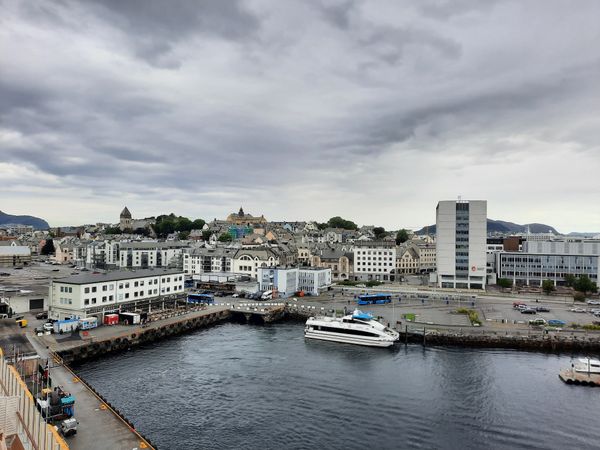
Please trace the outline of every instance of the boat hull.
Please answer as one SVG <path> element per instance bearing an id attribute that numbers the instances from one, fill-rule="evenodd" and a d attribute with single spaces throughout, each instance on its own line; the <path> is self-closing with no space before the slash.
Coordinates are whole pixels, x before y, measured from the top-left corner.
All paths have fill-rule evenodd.
<path id="1" fill-rule="evenodd" d="M 305 331 L 305 338 L 350 344 L 375 347 L 389 347 L 393 345 L 395 341 L 391 340 L 385 340 L 374 338 L 370 338 L 355 336 L 344 334 L 345 335 L 327 332 L 309 331 Z"/>

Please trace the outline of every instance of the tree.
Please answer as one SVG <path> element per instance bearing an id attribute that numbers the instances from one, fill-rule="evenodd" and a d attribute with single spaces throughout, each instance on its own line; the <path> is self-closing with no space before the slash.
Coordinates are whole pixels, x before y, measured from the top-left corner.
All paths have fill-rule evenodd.
<path id="1" fill-rule="evenodd" d="M 573 287 L 574 284 L 576 280 L 576 278 L 575 276 L 571 274 L 568 274 L 564 276 L 565 284 L 568 287 Z"/>
<path id="2" fill-rule="evenodd" d="M 573 286 L 575 290 L 583 293 L 592 292 L 597 292 L 597 284 L 591 281 L 587 275 L 582 275 L 576 279 Z"/>
<path id="3" fill-rule="evenodd" d="M 233 240 L 232 236 L 228 233 L 223 233 L 218 237 L 218 241 L 223 242 L 230 242 Z"/>
<path id="4" fill-rule="evenodd" d="M 203 230 L 202 233 L 202 238 L 204 241 L 208 241 L 213 233 L 209 230 Z"/>
<path id="5" fill-rule="evenodd" d="M 206 222 L 202 219 L 197 219 L 192 222 L 192 228 L 190 229 L 200 230 L 203 228 Z"/>
<path id="6" fill-rule="evenodd" d="M 356 230 L 358 229 L 357 225 L 353 222 L 342 218 L 340 216 L 336 216 L 329 219 L 328 223 L 327 223 L 329 227 L 336 228 L 340 228 L 350 230 Z"/>
<path id="7" fill-rule="evenodd" d="M 386 236 L 387 234 L 387 233 L 383 227 L 374 227 L 373 230 L 374 234 L 376 239 L 380 239 Z"/>
<path id="8" fill-rule="evenodd" d="M 504 289 L 511 288 L 513 284 L 511 280 L 506 278 L 500 278 L 497 280 L 497 284 L 500 288 Z"/>
<path id="9" fill-rule="evenodd" d="M 574 301 L 579 302 L 584 302 L 586 298 L 584 293 L 576 291 L 573 295 Z"/>
<path id="10" fill-rule="evenodd" d="M 47 239 L 44 245 L 41 250 L 41 255 L 51 255 L 55 254 L 55 248 L 53 243 L 53 239 Z"/>
<path id="11" fill-rule="evenodd" d="M 112 235 L 121 234 L 121 230 L 118 226 L 116 227 L 108 227 L 104 230 L 104 234 Z"/>
<path id="12" fill-rule="evenodd" d="M 179 239 L 184 240 L 186 240 L 189 236 L 190 232 L 188 231 L 183 231 L 179 232 Z"/>
<path id="13" fill-rule="evenodd" d="M 320 230 L 324 230 L 329 227 L 328 223 L 316 223 L 318 229 Z"/>
<path id="14" fill-rule="evenodd" d="M 555 289 L 554 282 L 551 280 L 544 280 L 542 284 L 542 288 L 546 295 L 550 295 Z"/>
<path id="15" fill-rule="evenodd" d="M 396 235 L 396 245 L 399 245 L 405 242 L 409 239 L 408 231 L 406 229 L 402 229 L 398 231 Z"/>

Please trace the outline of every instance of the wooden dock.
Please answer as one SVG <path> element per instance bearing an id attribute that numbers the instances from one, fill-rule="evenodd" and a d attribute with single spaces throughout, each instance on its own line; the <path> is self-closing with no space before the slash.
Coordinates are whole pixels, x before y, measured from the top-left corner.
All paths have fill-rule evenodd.
<path id="1" fill-rule="evenodd" d="M 585 372 L 578 372 L 571 368 L 560 371 L 559 376 L 560 379 L 567 384 L 581 385 L 586 386 L 600 386 L 600 374 L 589 374 Z"/>

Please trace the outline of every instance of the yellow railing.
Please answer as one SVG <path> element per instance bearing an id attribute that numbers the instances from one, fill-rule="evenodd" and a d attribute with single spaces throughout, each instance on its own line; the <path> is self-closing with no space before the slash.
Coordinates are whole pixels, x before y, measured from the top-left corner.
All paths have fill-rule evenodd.
<path id="1" fill-rule="evenodd" d="M 14 366 L 10 365 L 5 361 L 4 353 L 0 347 L 0 395 L 19 397 L 17 412 L 18 422 L 18 431 L 22 438 L 26 436 L 34 450 L 68 450 L 69 448 L 65 441 L 58 433 L 55 427 L 48 425 L 44 420 L 35 405 L 35 399 L 18 373 Z"/>

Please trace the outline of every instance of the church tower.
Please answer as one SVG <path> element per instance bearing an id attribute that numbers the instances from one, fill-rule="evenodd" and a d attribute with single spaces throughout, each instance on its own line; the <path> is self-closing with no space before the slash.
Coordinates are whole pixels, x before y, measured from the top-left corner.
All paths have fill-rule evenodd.
<path id="1" fill-rule="evenodd" d="M 130 229 L 132 228 L 132 217 L 130 212 L 126 206 L 122 211 L 120 215 L 119 227 L 121 230 Z"/>

